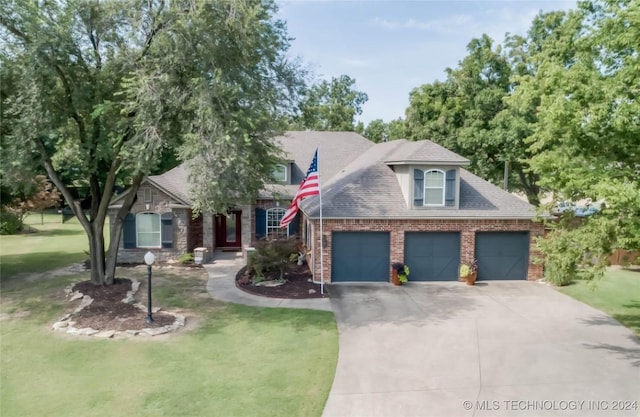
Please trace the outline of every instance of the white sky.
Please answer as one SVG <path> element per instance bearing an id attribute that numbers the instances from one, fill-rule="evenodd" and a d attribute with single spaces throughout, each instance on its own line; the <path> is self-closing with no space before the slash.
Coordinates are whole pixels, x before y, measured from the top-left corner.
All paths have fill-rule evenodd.
<path id="1" fill-rule="evenodd" d="M 506 32 L 524 34 L 538 11 L 566 10 L 576 7 L 576 1 L 560 0 L 536 1 L 525 0 L 497 1 L 330 1 L 325 0 L 309 1 L 279 1 L 280 10 L 278 16 L 287 21 L 289 35 L 293 37 L 291 53 L 302 58 L 303 63 L 311 67 L 318 78 L 325 79 L 346 74 L 356 79 L 356 88 L 367 93 L 369 98 L 359 119 L 366 123 L 377 118 L 387 121 L 404 116 L 410 91 L 423 84 L 445 79 L 445 69 L 454 67 L 466 56 L 466 46 L 471 39 L 486 33 L 498 42 L 502 42 Z"/>

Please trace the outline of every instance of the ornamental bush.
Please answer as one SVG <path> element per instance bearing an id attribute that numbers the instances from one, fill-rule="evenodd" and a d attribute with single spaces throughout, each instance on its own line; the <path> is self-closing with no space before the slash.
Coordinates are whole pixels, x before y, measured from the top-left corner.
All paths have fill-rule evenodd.
<path id="1" fill-rule="evenodd" d="M 21 217 L 11 211 L 2 208 L 0 211 L 0 235 L 10 235 L 15 234 L 21 231 L 23 227 L 23 223 Z"/>
<path id="2" fill-rule="evenodd" d="M 291 262 L 292 254 L 296 254 L 296 259 L 300 245 L 298 239 L 276 239 L 278 240 L 263 241 L 258 243 L 254 253 L 250 260 L 249 266 L 254 269 L 258 277 L 263 277 L 268 272 L 279 270 L 280 279 L 282 279 L 288 264 Z"/>

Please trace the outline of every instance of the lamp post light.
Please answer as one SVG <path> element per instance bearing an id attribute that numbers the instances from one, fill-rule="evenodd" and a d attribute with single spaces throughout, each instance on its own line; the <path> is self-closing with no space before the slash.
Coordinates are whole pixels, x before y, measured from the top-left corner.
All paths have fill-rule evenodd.
<path id="1" fill-rule="evenodd" d="M 152 271 L 152 266 L 156 257 L 149 251 L 144 255 L 144 260 L 147 265 L 148 273 L 148 313 L 146 319 L 146 323 L 153 323 L 154 321 L 152 314 L 152 289 L 151 285 Z"/>

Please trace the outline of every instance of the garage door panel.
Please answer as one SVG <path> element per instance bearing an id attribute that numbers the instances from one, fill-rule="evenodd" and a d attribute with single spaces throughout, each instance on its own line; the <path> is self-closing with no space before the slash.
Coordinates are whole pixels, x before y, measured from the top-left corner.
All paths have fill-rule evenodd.
<path id="1" fill-rule="evenodd" d="M 460 233 L 422 232 L 407 232 L 405 235 L 405 263 L 409 266 L 411 271 L 410 280 L 415 281 L 435 281 L 458 280 L 458 268 L 460 261 Z"/>
<path id="2" fill-rule="evenodd" d="M 483 232 L 476 234 L 476 246 L 475 251 L 478 262 L 478 280 L 522 280 L 527 278 L 529 254 L 529 232 Z"/>
<path id="3" fill-rule="evenodd" d="M 385 232 L 334 232 L 332 236 L 332 282 L 362 281 L 367 282 L 375 281 L 380 282 L 388 282 L 390 273 L 389 256 L 389 233 Z"/>

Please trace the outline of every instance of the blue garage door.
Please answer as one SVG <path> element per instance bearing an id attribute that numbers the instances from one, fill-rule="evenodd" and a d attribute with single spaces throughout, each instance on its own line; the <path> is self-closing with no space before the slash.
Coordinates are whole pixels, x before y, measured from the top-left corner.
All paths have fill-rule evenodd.
<path id="1" fill-rule="evenodd" d="M 340 282 L 357 281 L 370 282 L 374 281 L 383 282 L 388 282 L 390 277 L 389 250 L 389 233 L 385 232 L 333 232 L 332 237 L 332 263 L 331 276 L 332 282 Z"/>
<path id="2" fill-rule="evenodd" d="M 475 252 L 478 263 L 478 280 L 523 280 L 527 278 L 529 255 L 529 232 L 483 232 L 481 233 L 476 233 L 475 242 Z"/>
<path id="3" fill-rule="evenodd" d="M 454 281 L 458 279 L 458 270 L 460 262 L 460 233 L 422 232 L 405 232 L 405 262 L 410 268 L 409 281 Z"/>

